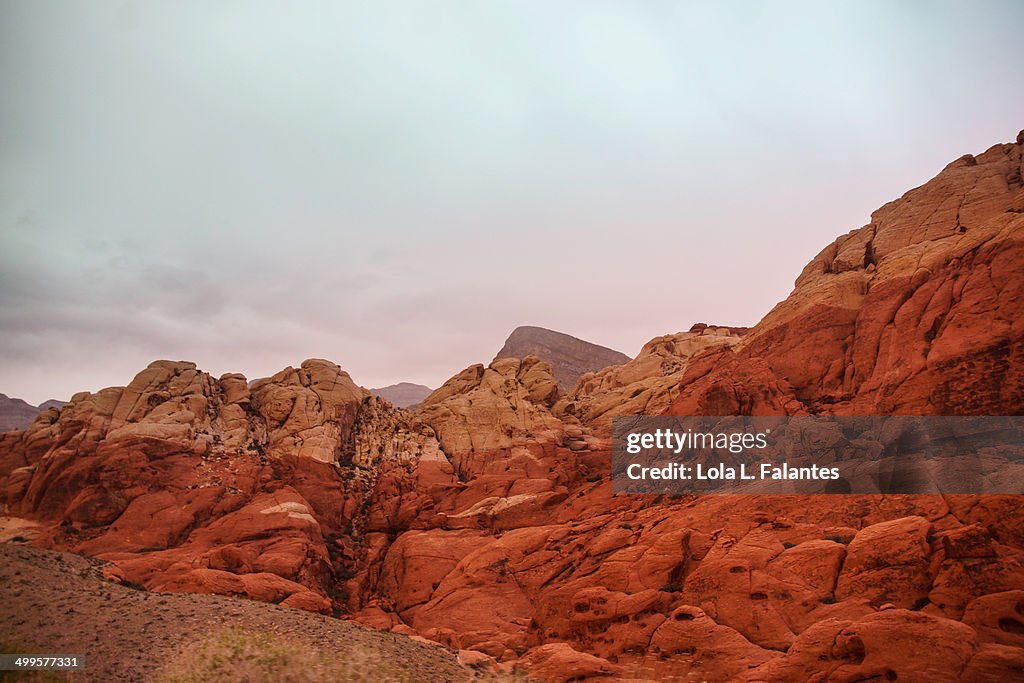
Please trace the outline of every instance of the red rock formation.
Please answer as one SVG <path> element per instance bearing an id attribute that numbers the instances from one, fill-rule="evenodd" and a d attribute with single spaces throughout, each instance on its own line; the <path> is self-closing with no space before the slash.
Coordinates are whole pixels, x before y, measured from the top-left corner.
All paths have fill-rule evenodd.
<path id="1" fill-rule="evenodd" d="M 874 211 L 871 223 L 836 240 L 805 266 L 791 295 L 772 310 L 741 342 L 715 360 L 716 372 L 703 374 L 696 368 L 683 379 L 685 387 L 672 412 L 690 413 L 708 392 L 736 392 L 732 385 L 752 383 L 751 368 L 760 364 L 760 381 L 778 384 L 800 404 L 787 405 L 787 412 L 854 414 L 1021 414 L 1024 410 L 1024 304 L 1024 195 L 1022 191 L 1022 143 L 996 145 L 979 156 L 967 155 L 947 166 L 935 179 Z"/>
<path id="2" fill-rule="evenodd" d="M 471 366 L 434 391 L 412 415 L 368 395 L 334 364 L 312 360 L 248 387 L 239 374 L 214 379 L 187 363 L 155 362 L 125 388 L 78 395 L 64 409 L 41 414 L 27 431 L 0 436 L 0 494 L 8 514 L 42 523 L 37 543 L 110 558 L 125 579 L 154 589 L 219 592 L 349 615 L 365 623 L 442 642 L 478 661 L 523 662 L 538 678 L 609 677 L 687 680 L 1010 680 L 1024 672 L 1024 504 L 1015 496 L 715 496 L 675 498 L 612 496 L 608 476 L 608 417 L 629 413 L 718 414 L 1021 414 L 1024 325 L 1022 139 L 953 163 L 935 179 L 874 213 L 871 224 L 838 240 L 807 265 L 791 295 L 752 330 L 702 326 L 650 342 L 635 360 L 582 377 L 570 392 L 559 387 L 550 365 L 533 356 Z"/>
<path id="3" fill-rule="evenodd" d="M 4 502 L 8 513 L 52 523 L 42 542 L 52 547 L 71 549 L 117 562 L 125 579 L 152 588 L 236 594 L 329 612 L 328 594 L 336 581 L 326 542 L 344 529 L 359 502 L 360 482 L 341 479 L 334 463 L 355 457 L 356 415 L 374 404 L 334 363 L 308 360 L 299 370 L 290 368 L 249 388 L 241 375 L 225 375 L 217 381 L 191 364 L 157 361 L 125 387 L 78 395 L 62 410 L 43 413 L 27 432 L 4 437 Z"/>

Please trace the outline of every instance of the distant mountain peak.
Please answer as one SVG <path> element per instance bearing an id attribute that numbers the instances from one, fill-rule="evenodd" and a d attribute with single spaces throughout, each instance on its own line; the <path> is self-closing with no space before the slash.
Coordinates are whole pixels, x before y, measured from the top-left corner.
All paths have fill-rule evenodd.
<path id="1" fill-rule="evenodd" d="M 514 329 L 495 358 L 523 358 L 529 355 L 535 355 L 552 365 L 554 375 L 560 387 L 565 390 L 572 389 L 581 376 L 588 372 L 595 372 L 609 366 L 622 364 L 629 361 L 630 357 L 618 351 L 560 332 L 536 326 L 521 326 Z"/>
<path id="2" fill-rule="evenodd" d="M 39 409 L 21 399 L 9 397 L 4 394 L 0 394 L 0 432 L 26 429 L 39 413 Z"/>
<path id="3" fill-rule="evenodd" d="M 371 394 L 389 401 L 396 407 L 405 408 L 418 404 L 434 390 L 424 385 L 407 382 L 401 382 L 384 387 L 370 389 Z"/>

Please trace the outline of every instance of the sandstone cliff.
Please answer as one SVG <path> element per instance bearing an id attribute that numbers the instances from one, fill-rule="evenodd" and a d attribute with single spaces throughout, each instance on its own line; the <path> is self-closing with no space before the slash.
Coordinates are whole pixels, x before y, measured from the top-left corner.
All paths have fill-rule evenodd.
<path id="1" fill-rule="evenodd" d="M 1022 191 L 1022 135 L 1016 144 L 997 144 L 978 156 L 966 155 L 948 165 L 937 177 L 873 212 L 870 223 L 835 240 L 804 268 L 791 295 L 777 306 L 736 346 L 708 358 L 684 377 L 686 388 L 673 407 L 680 413 L 718 411 L 775 412 L 779 410 L 845 414 L 1021 414 L 1024 410 L 1024 291 L 1024 195 Z M 776 387 L 766 393 L 760 386 Z"/>

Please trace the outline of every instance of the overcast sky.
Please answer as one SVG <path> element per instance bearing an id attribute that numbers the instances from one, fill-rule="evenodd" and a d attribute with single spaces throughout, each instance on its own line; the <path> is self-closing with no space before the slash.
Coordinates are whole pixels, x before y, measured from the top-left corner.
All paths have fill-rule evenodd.
<path id="1" fill-rule="evenodd" d="M 534 323 L 635 354 L 645 341 L 699 322 L 751 325 L 788 293 L 802 266 L 836 236 L 867 223 L 871 210 L 935 175 L 949 160 L 1012 139 L 1024 124 L 1024 2 L 613 2 L 252 2 L 68 2 L 0 0 L 0 391 L 35 403 L 126 382 L 155 358 L 190 359 L 215 375 L 234 370 L 259 378 L 312 356 L 336 360 L 366 387 L 408 380 L 436 386 L 469 363 L 490 360 L 514 326 Z"/>

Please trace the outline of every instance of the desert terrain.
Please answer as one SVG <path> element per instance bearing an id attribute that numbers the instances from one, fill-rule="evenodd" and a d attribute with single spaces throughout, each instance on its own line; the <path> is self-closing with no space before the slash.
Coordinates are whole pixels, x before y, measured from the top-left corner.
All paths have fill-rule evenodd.
<path id="1" fill-rule="evenodd" d="M 152 672 L 134 662 L 135 644 L 163 651 L 181 643 L 181 629 L 164 624 L 187 618 L 203 628 L 237 620 L 324 648 L 364 641 L 400 660 L 413 649 L 429 680 L 454 680 L 467 672 L 451 655 L 548 681 L 638 679 L 665 681 L 1000 681 L 1024 679 L 1024 503 L 1019 495 L 612 497 L 609 476 L 609 419 L 618 415 L 1022 415 L 1024 405 L 1024 131 L 1014 140 L 953 161 L 931 180 L 874 211 L 869 223 L 829 243 L 798 275 L 792 293 L 750 330 L 711 320 L 650 340 L 632 360 L 605 349 L 599 359 L 565 346 L 546 359 L 553 337 L 515 338 L 490 364 L 471 364 L 407 411 L 371 394 L 334 361 L 313 358 L 251 383 L 242 374 L 209 375 L 190 361 L 156 360 L 123 386 L 77 394 L 66 406 L 42 410 L 27 429 L 0 434 L 0 503 L 5 520 L 3 599 L 22 619 L 4 619 L 4 637 L 81 646 L 100 670 L 132 681 Z M 11 569 L 36 580 L 41 557 L 79 569 L 81 577 L 62 569 L 58 586 L 28 591 Z M 107 563 L 100 580 L 91 561 L 39 554 L 18 545 L 77 554 Z M 93 632 L 105 643 L 125 642 L 124 652 L 95 652 L 84 638 Z M 73 619 L 61 614 L 68 590 L 82 597 Z M 107 597 L 131 616 L 103 619 Z"/>

